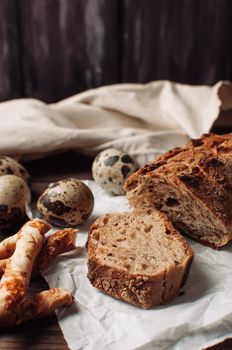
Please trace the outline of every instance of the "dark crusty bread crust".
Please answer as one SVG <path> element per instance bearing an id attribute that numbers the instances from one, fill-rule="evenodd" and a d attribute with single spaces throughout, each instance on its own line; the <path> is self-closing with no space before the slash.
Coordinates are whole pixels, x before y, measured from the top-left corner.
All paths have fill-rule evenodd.
<path id="1" fill-rule="evenodd" d="M 193 257 L 193 251 L 187 242 L 174 228 L 165 215 L 155 210 L 150 211 L 138 210 L 130 212 L 108 214 L 98 219 L 90 228 L 87 245 L 88 251 L 88 277 L 92 285 L 107 294 L 116 298 L 146 309 L 159 305 L 168 303 L 177 295 L 179 290 L 186 280 Z M 146 258 L 149 259 L 149 251 L 152 253 L 154 260 L 149 261 L 148 271 L 146 273 L 146 264 L 141 262 L 142 257 L 148 254 Z M 136 242 L 128 238 L 135 233 L 141 238 L 141 246 Z M 131 254 L 133 256 L 131 272 L 129 264 L 122 265 L 124 259 L 129 259 Z M 137 220 L 140 226 L 125 224 L 131 219 Z M 157 244 L 166 256 L 160 255 L 155 244 L 156 240 L 156 229 L 157 231 Z M 125 243 L 120 232 L 121 228 L 125 228 L 124 237 L 130 240 Z M 120 256 L 121 249 L 126 252 L 124 256 Z M 150 231 L 145 229 L 155 224 Z M 111 260 L 112 254 L 115 254 L 115 260 Z M 143 231 L 143 224 L 147 225 L 144 230 Z M 158 232 L 158 227 L 163 229 Z"/>
<path id="2" fill-rule="evenodd" d="M 211 246 L 217 248 L 226 244 L 232 239 L 232 179 L 231 175 L 232 169 L 232 134 L 221 135 L 207 134 L 195 140 L 191 140 L 184 148 L 176 148 L 162 155 L 154 161 L 148 164 L 129 177 L 125 184 L 128 199 L 131 205 L 135 207 L 153 207 L 165 212 L 175 225 L 183 232 L 190 236 L 194 239 Z M 192 200 L 193 213 L 191 213 L 189 204 Z M 188 212 L 186 210 L 186 203 L 188 203 Z M 198 228 L 195 222 L 199 222 Z M 167 190 L 165 194 L 165 187 Z"/>

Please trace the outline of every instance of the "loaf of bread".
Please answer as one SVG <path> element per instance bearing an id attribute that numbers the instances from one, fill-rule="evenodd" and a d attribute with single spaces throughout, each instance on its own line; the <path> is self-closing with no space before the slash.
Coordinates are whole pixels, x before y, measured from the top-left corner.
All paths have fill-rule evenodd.
<path id="1" fill-rule="evenodd" d="M 187 277 L 190 265 L 193 258 L 193 253 L 191 248 L 187 242 L 174 228 L 165 215 L 155 210 L 135 210 L 132 212 L 114 213 L 106 215 L 100 218 L 91 226 L 87 243 L 88 255 L 88 277 L 92 285 L 102 291 L 114 297 L 143 308 L 150 308 L 154 306 L 167 303 L 177 295 L 180 288 L 184 283 Z"/>
<path id="2" fill-rule="evenodd" d="M 125 188 L 130 205 L 135 208 L 155 208 L 165 213 L 175 226 L 184 234 L 194 239 L 214 248 L 218 248 L 228 243 L 232 238 L 232 138 L 232 134 L 220 135 L 210 134 L 206 134 L 198 139 L 192 140 L 183 148 L 176 148 L 164 154 L 151 163 L 146 165 L 129 177 L 125 184 Z"/>

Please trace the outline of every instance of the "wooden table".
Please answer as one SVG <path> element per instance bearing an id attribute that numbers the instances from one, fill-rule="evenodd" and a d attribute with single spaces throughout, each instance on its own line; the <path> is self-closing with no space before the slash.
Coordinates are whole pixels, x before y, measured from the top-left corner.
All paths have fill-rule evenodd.
<path id="1" fill-rule="evenodd" d="M 55 315 L 41 320 L 37 320 L 31 321 L 23 325 L 7 330 L 1 330 L 0 337 L 0 350 L 31 350 L 68 350 L 68 347 L 65 341 L 59 326 Z M 57 155 L 25 164 L 32 177 L 32 188 L 34 201 L 38 196 L 48 185 L 51 182 L 70 177 L 75 177 L 81 179 L 91 179 L 91 168 L 92 160 L 93 159 L 81 156 L 73 152 L 69 152 L 69 153 Z M 32 287 L 34 293 L 48 288 L 48 286 L 42 277 L 37 277 L 32 282 Z M 212 350 L 232 350 L 232 340 L 228 340 L 223 343 L 210 348 Z"/>

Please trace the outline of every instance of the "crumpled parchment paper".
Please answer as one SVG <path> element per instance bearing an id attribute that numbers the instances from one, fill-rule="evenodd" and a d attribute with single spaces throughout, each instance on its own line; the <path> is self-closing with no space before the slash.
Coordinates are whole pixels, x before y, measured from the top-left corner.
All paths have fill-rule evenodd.
<path id="1" fill-rule="evenodd" d="M 125 196 L 115 197 L 106 194 L 94 181 L 84 181 L 92 189 L 95 199 L 95 207 L 91 216 L 85 224 L 81 226 L 77 239 L 78 252 L 65 254 L 57 258 L 43 274 L 50 287 L 64 287 L 71 291 L 75 297 L 75 303 L 70 307 L 64 308 L 57 313 L 59 323 L 67 343 L 72 350 L 82 349 L 87 350 L 130 350 L 134 349 L 145 350 L 197 350 L 215 344 L 232 335 L 232 270 L 231 266 L 232 252 L 231 244 L 219 251 L 214 250 L 189 240 L 195 254 L 195 258 L 187 282 L 182 289 L 180 295 L 167 305 L 154 308 L 150 310 L 144 310 L 115 299 L 100 292 L 91 285 L 87 278 L 87 262 L 85 245 L 89 225 L 99 216 L 109 212 L 129 210 Z"/>

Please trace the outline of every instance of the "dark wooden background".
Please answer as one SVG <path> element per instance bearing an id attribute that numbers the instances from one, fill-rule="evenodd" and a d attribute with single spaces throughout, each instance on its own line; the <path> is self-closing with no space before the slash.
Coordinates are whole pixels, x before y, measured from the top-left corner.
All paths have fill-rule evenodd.
<path id="1" fill-rule="evenodd" d="M 73 94 L 99 85 L 121 82 L 146 82 L 159 79 L 164 79 L 193 84 L 213 84 L 221 79 L 232 80 L 232 0 L 62 0 L 0 0 L 0 101 L 18 97 L 35 97 L 48 102 L 56 101 Z"/>

